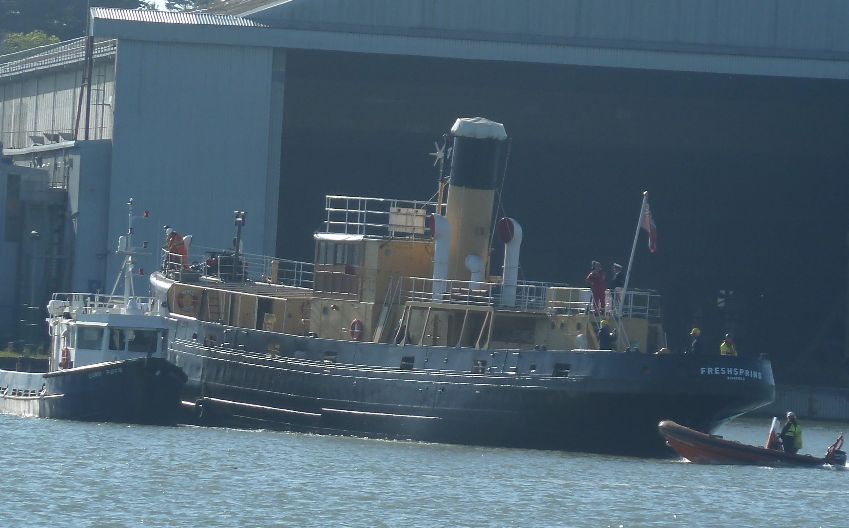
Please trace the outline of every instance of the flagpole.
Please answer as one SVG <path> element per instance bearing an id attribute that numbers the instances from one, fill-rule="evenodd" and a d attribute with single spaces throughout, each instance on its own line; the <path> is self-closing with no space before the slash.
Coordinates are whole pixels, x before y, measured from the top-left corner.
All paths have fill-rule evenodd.
<path id="1" fill-rule="evenodd" d="M 622 312 L 622 303 L 624 302 L 629 283 L 630 275 L 637 243 L 639 235 L 647 201 L 648 192 L 644 190 L 643 199 L 639 215 L 629 260 L 626 272 L 626 276 L 624 281 L 620 298 L 619 304 L 616 308 L 617 315 L 621 318 Z"/>

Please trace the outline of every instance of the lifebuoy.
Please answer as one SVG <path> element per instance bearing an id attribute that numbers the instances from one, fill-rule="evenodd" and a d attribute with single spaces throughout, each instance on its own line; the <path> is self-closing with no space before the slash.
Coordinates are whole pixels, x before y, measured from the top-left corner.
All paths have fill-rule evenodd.
<path id="1" fill-rule="evenodd" d="M 185 289 L 177 294 L 177 305 L 180 310 L 187 311 L 192 309 L 196 306 L 197 302 L 197 295 L 193 292 L 187 289 Z"/>
<path id="2" fill-rule="evenodd" d="M 364 328 L 363 324 L 360 320 L 356 318 L 352 320 L 350 327 L 350 335 L 352 340 L 356 341 L 360 341 L 363 336 Z"/>
<path id="3" fill-rule="evenodd" d="M 68 347 L 63 347 L 61 351 L 61 356 L 59 365 L 61 369 L 65 369 L 70 368 L 71 361 L 70 356 L 70 352 Z"/>

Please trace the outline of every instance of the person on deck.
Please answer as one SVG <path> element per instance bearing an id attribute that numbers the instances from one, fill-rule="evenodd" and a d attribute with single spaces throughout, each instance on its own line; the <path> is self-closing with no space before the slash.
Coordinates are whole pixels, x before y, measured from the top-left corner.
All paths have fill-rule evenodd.
<path id="1" fill-rule="evenodd" d="M 609 286 L 611 294 L 611 304 L 613 309 L 617 310 L 622 301 L 621 297 L 622 293 L 622 289 L 624 286 L 625 275 L 622 266 L 615 262 L 612 266 L 612 277 Z"/>
<path id="2" fill-rule="evenodd" d="M 179 233 L 170 228 L 166 228 L 166 239 L 165 248 L 167 252 L 166 259 L 166 270 L 184 269 L 188 269 L 188 253 L 184 239 Z"/>
<path id="3" fill-rule="evenodd" d="M 786 421 L 779 436 L 781 438 L 784 451 L 795 455 L 802 447 L 802 432 L 797 422 L 795 413 L 791 411 L 786 413 Z"/>
<path id="4" fill-rule="evenodd" d="M 613 350 L 615 339 L 615 333 L 610 331 L 608 320 L 602 320 L 598 329 L 597 336 L 598 340 L 599 350 Z"/>
<path id="5" fill-rule="evenodd" d="M 732 356 L 736 357 L 738 354 L 735 347 L 731 334 L 726 334 L 725 337 L 720 346 L 720 355 L 725 356 Z"/>
<path id="6" fill-rule="evenodd" d="M 691 336 L 691 341 L 689 345 L 685 349 L 685 354 L 692 354 L 697 355 L 701 354 L 701 337 L 700 339 L 701 332 L 698 327 L 693 327 L 689 335 Z"/>
<path id="7" fill-rule="evenodd" d="M 612 264 L 612 279 L 610 285 L 611 291 L 615 291 L 616 288 L 621 288 L 624 286 L 624 282 L 625 276 L 623 272 L 623 267 L 617 263 Z"/>
<path id="8" fill-rule="evenodd" d="M 593 310 L 596 315 L 603 315 L 605 312 L 606 277 L 599 261 L 592 261 L 592 268 L 585 280 L 590 286 L 592 297 Z"/>

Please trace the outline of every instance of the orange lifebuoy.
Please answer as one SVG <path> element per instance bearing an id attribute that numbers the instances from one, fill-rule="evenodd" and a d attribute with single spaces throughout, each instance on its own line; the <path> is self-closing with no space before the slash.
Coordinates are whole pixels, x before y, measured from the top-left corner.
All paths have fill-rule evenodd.
<path id="1" fill-rule="evenodd" d="M 177 294 L 177 305 L 180 310 L 187 311 L 192 309 L 196 306 L 197 302 L 197 295 L 193 292 L 187 289 L 182 291 Z"/>
<path id="2" fill-rule="evenodd" d="M 352 340 L 356 341 L 360 341 L 363 337 L 364 327 L 362 322 L 358 319 L 353 319 L 350 326 L 350 335 Z"/>
<path id="3" fill-rule="evenodd" d="M 71 361 L 70 356 L 70 352 L 68 347 L 63 347 L 61 351 L 61 356 L 59 365 L 61 369 L 65 369 L 70 368 Z"/>

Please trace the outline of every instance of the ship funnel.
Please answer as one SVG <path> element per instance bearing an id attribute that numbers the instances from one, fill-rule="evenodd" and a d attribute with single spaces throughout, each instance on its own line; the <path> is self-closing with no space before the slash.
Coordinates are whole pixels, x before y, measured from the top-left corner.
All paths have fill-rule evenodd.
<path id="1" fill-rule="evenodd" d="M 503 278 L 501 298 L 501 304 L 505 306 L 516 307 L 516 302 L 517 286 L 520 250 L 522 239 L 522 229 L 519 223 L 511 218 L 505 217 L 500 219 L 496 225 L 496 233 L 500 241 L 505 244 L 505 248 L 503 270 Z"/>
<path id="2" fill-rule="evenodd" d="M 437 302 L 442 301 L 444 296 L 447 291 L 448 267 L 448 260 L 451 236 L 450 225 L 444 216 L 435 214 L 431 216 L 431 233 L 433 234 L 434 242 L 433 273 L 432 299 Z"/>
<path id="3" fill-rule="evenodd" d="M 481 280 L 486 274 L 489 262 L 489 243 L 495 191 L 499 185 L 504 170 L 508 145 L 507 135 L 502 124 L 483 118 L 458 118 L 451 130 L 453 138 L 450 167 L 450 183 L 447 202 L 446 215 L 451 231 L 450 247 L 448 261 L 448 278 L 455 280 Z M 479 278 L 472 278 L 473 272 L 465 265 L 469 256 L 478 257 L 480 265 L 475 265 Z"/>

